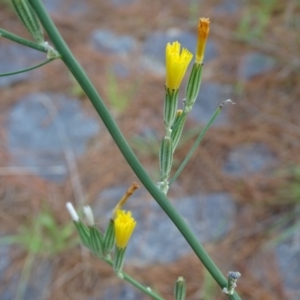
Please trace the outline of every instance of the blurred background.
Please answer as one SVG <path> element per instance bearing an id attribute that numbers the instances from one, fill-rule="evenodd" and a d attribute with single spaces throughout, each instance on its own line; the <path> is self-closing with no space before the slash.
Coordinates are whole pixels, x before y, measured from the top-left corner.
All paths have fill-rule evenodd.
<path id="1" fill-rule="evenodd" d="M 159 180 L 158 165 L 158 149 L 163 133 L 164 66 L 165 44 L 177 40 L 194 53 L 196 45 L 196 29 L 199 16 L 211 19 L 211 30 L 206 50 L 203 81 L 198 99 L 188 119 L 182 140 L 175 154 L 173 171 L 177 168 L 201 130 L 220 103 L 229 98 L 237 104 L 226 106 L 185 169 L 169 192 L 170 200 L 183 215 L 223 273 L 239 271 L 242 275 L 238 283 L 238 291 L 243 299 L 300 299 L 300 224 L 299 220 L 300 180 L 300 109 L 299 98 L 300 0 L 264 0 L 249 1 L 227 0 L 202 1 L 120 0 L 98 1 L 90 0 L 43 0 L 63 36 L 97 88 L 135 152 L 155 182 Z M 64 206 L 69 200 L 79 209 L 85 204 L 91 205 L 100 228 L 106 227 L 113 208 L 133 181 L 138 181 L 115 145 L 89 101 L 64 65 L 58 60 L 37 70 L 0 79 L 0 296 L 0 300 L 23 299 L 71 299 L 75 300 L 148 299 L 136 289 L 116 278 L 109 266 L 94 257 L 81 247 L 73 225 Z M 188 247 L 179 233 L 143 187 L 129 200 L 126 208 L 131 210 L 138 223 L 128 250 L 125 271 L 160 293 L 166 299 L 173 299 L 173 285 L 179 275 L 187 280 L 187 299 L 225 299 L 217 285 Z M 10 72 L 32 66 L 45 60 L 44 54 L 0 38 L 0 73 Z M 0 27 L 23 37 L 30 38 L 14 13 L 9 0 L 0 0 Z M 184 94 L 185 81 L 182 87 L 181 98 Z"/>

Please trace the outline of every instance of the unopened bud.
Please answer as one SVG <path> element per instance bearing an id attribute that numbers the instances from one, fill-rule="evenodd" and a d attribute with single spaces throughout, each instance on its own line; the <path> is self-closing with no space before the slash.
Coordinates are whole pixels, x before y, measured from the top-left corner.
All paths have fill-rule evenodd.
<path id="1" fill-rule="evenodd" d="M 168 88 L 166 88 L 166 92 L 164 106 L 164 122 L 167 136 L 170 136 L 171 132 L 171 128 L 173 124 L 176 117 L 177 106 L 178 102 L 178 90 L 171 90 Z"/>
<path id="2" fill-rule="evenodd" d="M 18 16 L 24 25 L 30 33 L 35 41 L 40 44 L 44 44 L 44 39 L 43 32 L 42 28 L 37 16 L 32 7 L 28 1 L 29 0 L 12 0 L 12 3 Z"/>
<path id="3" fill-rule="evenodd" d="M 184 110 L 186 113 L 190 111 L 191 111 L 192 108 L 196 100 L 200 90 L 202 75 L 203 64 L 200 64 L 194 63 L 188 82 L 186 92 L 184 103 Z"/>
<path id="4" fill-rule="evenodd" d="M 173 158 L 173 150 L 172 141 L 170 137 L 164 137 L 161 144 L 159 159 L 160 163 L 161 180 L 163 181 L 167 181 L 168 178 L 171 170 Z"/>
<path id="5" fill-rule="evenodd" d="M 242 275 L 238 272 L 235 272 L 232 271 L 228 272 L 228 283 L 227 287 L 223 288 L 223 292 L 229 295 L 233 295 L 234 293 L 234 291 L 237 286 L 237 281 L 241 276 Z"/>
<path id="6" fill-rule="evenodd" d="M 84 206 L 83 209 L 83 211 L 85 215 L 87 224 L 89 225 L 87 226 L 94 226 L 95 222 L 94 224 L 94 219 L 92 211 L 90 206 Z"/>
<path id="7" fill-rule="evenodd" d="M 185 299 L 186 291 L 186 283 L 184 278 L 183 277 L 179 277 L 176 282 L 175 289 L 175 300 L 183 300 Z"/>
<path id="8" fill-rule="evenodd" d="M 186 114 L 181 110 L 178 110 L 177 113 L 176 118 L 174 122 L 174 124 L 172 128 L 171 138 L 172 140 L 173 154 L 174 152 L 180 139 L 184 126 L 186 118 Z"/>

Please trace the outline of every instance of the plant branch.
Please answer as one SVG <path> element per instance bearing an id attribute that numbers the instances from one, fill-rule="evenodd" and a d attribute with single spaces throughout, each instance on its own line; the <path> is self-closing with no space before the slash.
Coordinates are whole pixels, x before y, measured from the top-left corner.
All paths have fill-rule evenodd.
<path id="1" fill-rule="evenodd" d="M 202 140 L 206 133 L 213 123 L 214 121 L 220 113 L 222 108 L 221 104 L 214 113 L 210 120 L 209 121 L 204 128 L 203 128 L 194 144 L 176 172 L 172 178 L 169 183 L 169 186 L 171 186 L 178 177 L 190 159 Z"/>
<path id="2" fill-rule="evenodd" d="M 0 29 L 0 37 L 3 37 L 18 43 L 23 45 L 34 49 L 39 51 L 47 53 L 48 52 L 48 48 L 45 46 L 40 45 L 33 42 L 25 39 L 9 32 L 1 28 Z"/>
<path id="3" fill-rule="evenodd" d="M 154 299 L 159 300 L 163 300 L 163 298 L 158 295 L 154 292 L 153 293 L 152 289 L 141 284 L 133 278 L 126 273 L 122 271 L 122 273 L 121 273 L 126 281 L 128 282 L 144 293 L 148 295 Z M 99 257 L 106 262 L 111 266 L 113 266 L 113 262 L 109 259 L 103 257 Z"/>
<path id="4" fill-rule="evenodd" d="M 185 238 L 204 265 L 223 290 L 227 285 L 227 280 L 201 245 L 185 221 L 162 192 L 158 188 L 153 182 L 142 166 L 130 147 L 116 124 L 98 93 L 82 68 L 73 55 L 40 1 L 38 0 L 29 0 L 29 1 L 39 18 L 44 28 L 56 49 L 60 54 L 62 60 L 69 69 L 88 97 L 107 128 L 118 147 L 132 169 L 145 187 L 173 222 Z M 236 293 L 229 296 L 230 299 L 237 300 L 241 298 Z"/>
<path id="5" fill-rule="evenodd" d="M 30 71 L 38 68 L 51 62 L 56 59 L 49 59 L 39 64 L 32 67 L 17 71 L 5 73 L 0 74 L 0 77 L 2 77 L 14 75 Z"/>

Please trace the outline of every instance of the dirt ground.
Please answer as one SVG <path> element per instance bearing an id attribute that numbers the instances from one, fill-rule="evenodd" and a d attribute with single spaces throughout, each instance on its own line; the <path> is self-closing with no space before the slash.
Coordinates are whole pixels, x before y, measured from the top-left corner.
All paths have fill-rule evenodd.
<path id="1" fill-rule="evenodd" d="M 107 1 L 88 0 L 89 13 L 76 16 L 53 14 L 53 19 L 72 50 L 81 63 L 108 105 L 106 88 L 107 82 L 106 70 L 115 58 L 97 52 L 85 44 L 94 28 L 108 28 L 119 34 L 129 34 L 142 42 L 149 32 L 157 29 L 164 30 L 171 27 L 179 27 L 184 30 L 194 30 L 198 15 L 211 18 L 211 37 L 221 44 L 221 53 L 213 63 L 208 65 L 207 72 L 204 76 L 234 86 L 236 105 L 230 114 L 231 126 L 212 128 L 177 182 L 185 193 L 226 191 L 233 195 L 238 207 L 235 229 L 225 239 L 215 243 L 205 245 L 206 249 L 224 272 L 229 266 L 241 272 L 242 277 L 238 285 L 238 292 L 243 299 L 269 300 L 290 299 L 285 293 L 275 257 L 262 251 L 266 243 L 294 224 L 298 220 L 293 214 L 299 200 L 298 177 L 300 163 L 299 148 L 300 129 L 299 112 L 300 79 L 299 38 L 299 21 L 300 7 L 298 1 L 272 1 L 275 5 L 265 14 L 266 25 L 262 25 L 253 17 L 248 27 L 240 33 L 238 29 L 241 23 L 262 7 L 264 1 L 245 1 L 238 13 L 230 15 L 216 13 L 214 9 L 220 1 L 192 1 L 188 4 L 181 0 L 168 2 L 156 0 L 149 2 L 142 0 L 121 6 L 116 6 Z M 45 204 L 52 209 L 57 224 L 67 224 L 70 220 L 65 208 L 65 201 L 74 201 L 74 190 L 71 177 L 61 186 L 34 176 L 6 174 L 2 172 L 0 178 L 0 214 L 1 234 L 15 234 L 22 224 L 26 224 L 37 217 Z M 76 246 L 54 255 L 39 253 L 39 258 L 49 257 L 53 266 L 53 278 L 48 299 L 94 299 L 102 299 L 101 292 L 105 287 L 119 286 L 119 281 L 108 266 Z M 105 129 L 90 142 L 88 150 L 78 161 L 80 181 L 89 204 L 94 202 L 101 190 L 122 184 L 128 185 L 137 180 Z M 165 265 L 154 265 L 147 268 L 126 266 L 126 271 L 159 292 L 166 299 L 172 299 L 173 281 L 179 276 L 184 276 L 187 282 L 187 299 L 226 299 L 219 290 L 205 275 L 203 267 L 194 255 L 189 255 L 176 262 Z M 120 88 L 125 89 L 130 83 L 138 80 L 140 84 L 127 109 L 121 113 L 113 112 L 126 138 L 131 139 L 138 131 L 140 125 L 147 123 L 163 136 L 162 115 L 162 106 L 164 78 L 137 71 L 131 77 L 120 80 Z M 7 112 L 22 94 L 35 91 L 69 91 L 73 84 L 62 62 L 57 61 L 43 68 L 43 78 L 28 82 L 21 82 L 9 88 L 1 88 L 0 116 L 1 130 L 0 162 L 4 167 L 9 156 L 5 147 Z M 258 174 L 242 179 L 232 178 L 222 172 L 221 163 L 231 148 L 245 142 L 265 142 L 279 161 L 277 171 L 267 176 Z M 274 57 L 279 61 L 278 68 L 242 83 L 237 79 L 235 56 L 250 50 L 256 50 Z M 5 4 L 0 2 L 0 26 L 22 36 L 28 37 L 15 15 Z M 5 276 L 4 285 L 11 281 L 14 274 L 22 271 L 28 252 L 24 247 L 14 246 L 11 256 L 12 262 Z M 134 149 L 152 177 L 156 176 L 157 156 L 139 149 Z M 189 141 L 176 153 L 176 159 L 182 160 L 193 142 Z M 97 117 L 87 97 L 81 95 L 82 103 L 91 116 Z M 252 262 L 256 253 L 262 253 L 259 261 Z M 261 29 L 258 36 L 252 36 L 255 27 Z M 132 68 L 138 68 L 133 58 L 129 58 Z M 288 219 L 283 228 L 278 225 L 284 218 Z M 187 125 L 190 129 L 194 124 L 190 121 Z"/>

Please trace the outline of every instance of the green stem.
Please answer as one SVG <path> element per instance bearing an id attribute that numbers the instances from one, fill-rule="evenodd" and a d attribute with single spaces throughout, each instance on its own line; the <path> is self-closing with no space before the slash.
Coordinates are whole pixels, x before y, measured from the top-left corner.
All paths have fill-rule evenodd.
<path id="1" fill-rule="evenodd" d="M 159 300 L 163 300 L 163 298 L 158 295 L 150 289 L 141 284 L 133 278 L 126 273 L 122 271 L 121 273 L 123 276 L 124 280 L 125 280 L 140 290 L 144 293 L 148 295 L 154 299 Z M 100 258 L 106 262 L 111 266 L 113 266 L 113 264 L 112 260 L 106 258 L 100 257 Z"/>
<path id="2" fill-rule="evenodd" d="M 84 71 L 75 58 L 68 47 L 42 4 L 39 0 L 29 0 L 32 6 L 39 18 L 45 30 L 52 41 L 56 50 L 60 53 L 62 61 L 65 63 L 88 97 L 110 133 L 116 144 L 132 169 L 145 187 L 173 222 L 185 238 L 204 265 L 222 288 L 227 287 L 227 280 L 198 241 L 186 222 L 176 210 L 167 198 L 158 188 L 153 182 L 140 163 L 125 139 L 109 112 L 104 103 Z M 235 300 L 241 299 L 236 293 L 228 298 Z"/>
<path id="3" fill-rule="evenodd" d="M 34 49 L 39 51 L 47 53 L 48 51 L 47 47 L 40 45 L 25 39 L 9 32 L 1 28 L 0 29 L 0 37 L 3 37 L 18 43 L 23 45 Z"/>
<path id="4" fill-rule="evenodd" d="M 178 177 L 188 162 L 205 135 L 208 130 L 214 121 L 220 113 L 223 105 L 222 103 L 217 109 L 207 124 L 202 130 L 200 134 L 194 144 L 176 172 L 170 181 L 169 186 L 171 186 Z"/>
<path id="5" fill-rule="evenodd" d="M 35 66 L 25 69 L 13 72 L 5 73 L 0 74 L 0 77 L 2 77 L 14 75 L 30 71 L 38 68 L 49 63 L 54 60 L 56 59 L 49 59 Z"/>

